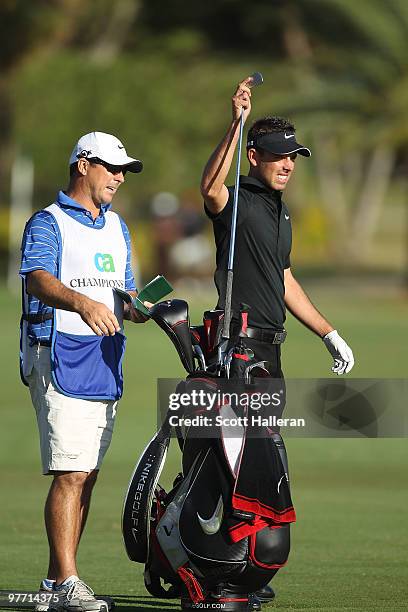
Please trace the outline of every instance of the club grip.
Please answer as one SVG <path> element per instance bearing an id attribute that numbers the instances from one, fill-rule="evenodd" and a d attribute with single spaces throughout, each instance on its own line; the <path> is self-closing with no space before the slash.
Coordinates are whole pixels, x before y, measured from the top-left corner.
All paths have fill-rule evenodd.
<path id="1" fill-rule="evenodd" d="M 223 328 L 223 332 L 222 334 L 223 338 L 229 339 L 230 335 L 230 327 L 232 311 L 231 309 L 232 303 L 232 297 L 233 275 L 233 270 L 227 270 L 227 281 L 225 301 L 225 307 Z"/>

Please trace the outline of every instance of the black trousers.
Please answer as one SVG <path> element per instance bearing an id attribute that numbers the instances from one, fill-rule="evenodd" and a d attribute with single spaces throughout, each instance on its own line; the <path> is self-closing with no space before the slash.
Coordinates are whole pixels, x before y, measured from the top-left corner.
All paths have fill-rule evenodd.
<path id="1" fill-rule="evenodd" d="M 243 343 L 254 351 L 255 359 L 261 361 L 268 361 L 270 365 L 269 370 L 273 378 L 283 378 L 283 374 L 281 368 L 281 344 L 272 344 L 263 342 L 249 338 L 245 338 Z"/>

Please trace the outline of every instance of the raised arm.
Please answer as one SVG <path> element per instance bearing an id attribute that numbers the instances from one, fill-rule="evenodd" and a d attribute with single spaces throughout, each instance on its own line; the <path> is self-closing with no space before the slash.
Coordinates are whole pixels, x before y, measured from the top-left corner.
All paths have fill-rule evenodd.
<path id="1" fill-rule="evenodd" d="M 251 77 L 249 77 L 237 85 L 237 89 L 232 99 L 232 120 L 225 135 L 210 157 L 204 169 L 201 182 L 201 192 L 207 207 L 213 214 L 217 214 L 221 212 L 225 206 L 228 200 L 228 191 L 225 183 L 233 158 L 239 135 L 239 126 L 241 111 L 241 107 L 243 110 L 243 118 L 245 122 L 251 110 L 251 91 L 248 85 L 250 81 Z"/>

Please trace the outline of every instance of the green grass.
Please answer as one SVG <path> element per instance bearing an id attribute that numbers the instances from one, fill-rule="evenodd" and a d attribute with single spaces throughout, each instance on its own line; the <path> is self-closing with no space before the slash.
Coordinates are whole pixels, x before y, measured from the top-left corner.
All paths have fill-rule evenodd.
<path id="1" fill-rule="evenodd" d="M 273 580 L 278 596 L 269 609 L 290 610 L 406 610 L 408 606 L 408 583 L 407 556 L 408 458 L 407 441 L 403 439 L 291 439 L 287 441 L 291 472 L 292 491 L 298 517 L 292 531 L 292 550 L 288 565 Z M 142 567 L 128 561 L 122 544 L 120 526 L 123 495 L 136 459 L 155 429 L 156 417 L 156 378 L 184 376 L 172 347 L 163 332 L 150 324 L 128 328 L 125 395 L 121 404 L 114 438 L 95 492 L 87 528 L 80 548 L 79 563 L 81 574 L 97 592 L 115 595 L 122 610 L 178 609 L 177 602 L 156 601 L 148 596 L 142 584 Z M 41 476 L 35 419 L 27 391 L 19 381 L 17 361 L 19 305 L 2 289 L 0 295 L 3 334 L 1 355 L 2 387 L 0 455 L 1 472 L 0 537 L 0 589 L 35 589 L 46 568 L 47 548 L 41 511 L 50 480 Z M 374 296 L 353 289 L 317 287 L 310 292 L 321 310 L 336 323 L 340 332 L 350 341 L 356 356 L 355 377 L 405 377 L 408 360 L 407 337 L 407 304 L 402 299 L 377 292 Z M 287 377 L 321 377 L 329 374 L 330 358 L 322 343 L 292 319 L 288 324 L 289 338 L 284 348 L 284 369 Z M 163 478 L 167 486 L 178 467 L 179 454 L 173 445 Z M 197 305 L 193 309 L 193 322 L 198 322 L 202 307 Z M 202 301 L 206 308 L 213 304 L 209 297 Z"/>

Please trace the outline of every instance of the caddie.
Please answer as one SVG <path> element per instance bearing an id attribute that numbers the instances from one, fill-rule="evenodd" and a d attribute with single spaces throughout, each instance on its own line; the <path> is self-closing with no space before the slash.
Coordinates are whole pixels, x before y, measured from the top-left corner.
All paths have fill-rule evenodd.
<path id="1" fill-rule="evenodd" d="M 122 142 L 113 135 L 94 131 L 81 137 L 75 146 L 69 160 L 70 179 L 67 189 L 59 192 L 54 203 L 33 215 L 26 225 L 22 242 L 22 259 L 20 273 L 23 283 L 23 309 L 21 323 L 21 375 L 30 392 L 38 423 L 43 473 L 53 477 L 45 506 L 45 522 L 49 545 L 49 564 L 47 576 L 41 583 L 40 592 L 57 592 L 64 610 L 90 612 L 100 610 L 100 604 L 87 584 L 80 579 L 76 563 L 78 545 L 86 523 L 92 493 L 102 462 L 111 440 L 118 403 L 123 391 L 122 363 L 126 340 L 123 327 L 124 318 L 139 324 L 147 319 L 114 295 L 114 287 L 137 294 L 131 266 L 131 246 L 129 232 L 125 223 L 118 214 L 111 210 L 111 203 L 127 172 L 138 173 L 144 168 L 141 161 L 128 155 Z M 48 605 L 39 603 L 37 612 L 46 610 Z"/>

